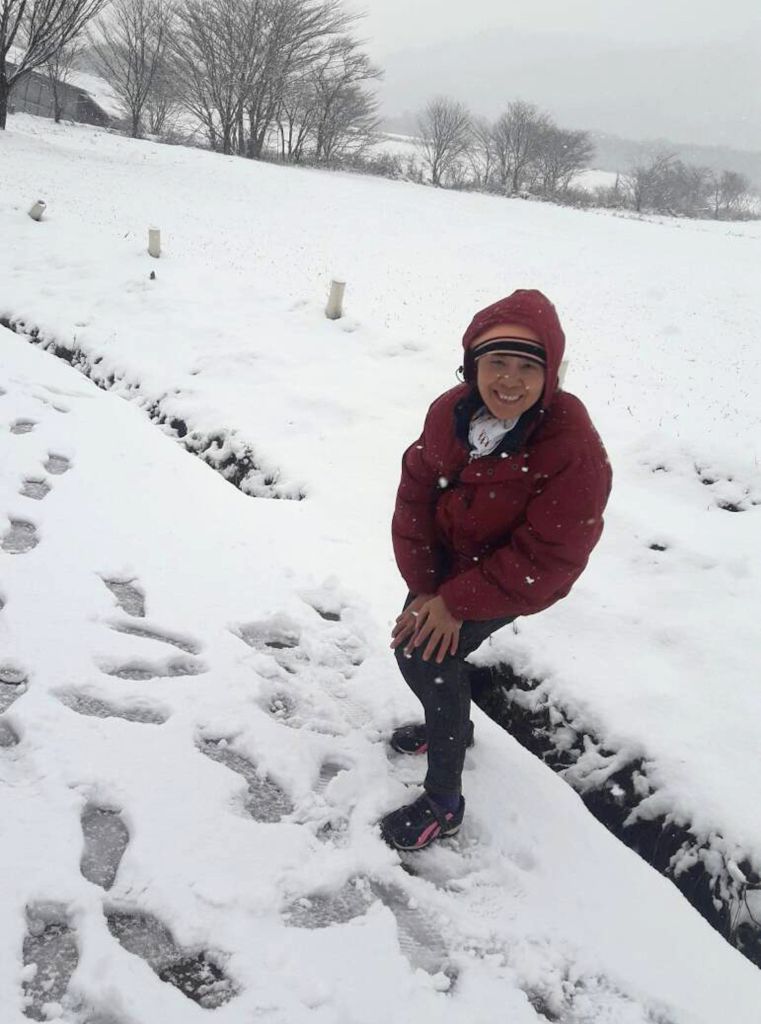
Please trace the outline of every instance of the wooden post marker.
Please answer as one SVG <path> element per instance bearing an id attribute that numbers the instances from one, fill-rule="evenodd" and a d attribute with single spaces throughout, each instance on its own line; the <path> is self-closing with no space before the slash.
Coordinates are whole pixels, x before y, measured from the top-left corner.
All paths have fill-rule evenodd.
<path id="1" fill-rule="evenodd" d="M 342 317 L 343 313 L 343 302 L 345 287 L 345 282 L 333 280 L 331 284 L 330 292 L 325 312 L 326 317 L 330 319 L 338 319 Z"/>
<path id="2" fill-rule="evenodd" d="M 148 250 L 150 257 L 159 258 L 161 254 L 160 229 L 153 227 L 149 227 L 148 234 Z"/>
<path id="3" fill-rule="evenodd" d="M 41 220 L 47 205 L 44 200 L 38 199 L 32 206 L 28 212 L 29 216 L 34 220 L 39 222 Z"/>

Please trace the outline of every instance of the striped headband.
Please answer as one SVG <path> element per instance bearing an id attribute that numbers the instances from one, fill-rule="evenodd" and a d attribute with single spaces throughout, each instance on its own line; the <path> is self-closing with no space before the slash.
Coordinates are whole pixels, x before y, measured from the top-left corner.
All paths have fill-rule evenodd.
<path id="1" fill-rule="evenodd" d="M 519 355 L 542 366 L 546 366 L 546 351 L 540 343 L 521 338 L 504 337 L 488 339 L 481 343 L 470 347 L 474 360 L 492 352 L 498 352 L 510 355 Z"/>

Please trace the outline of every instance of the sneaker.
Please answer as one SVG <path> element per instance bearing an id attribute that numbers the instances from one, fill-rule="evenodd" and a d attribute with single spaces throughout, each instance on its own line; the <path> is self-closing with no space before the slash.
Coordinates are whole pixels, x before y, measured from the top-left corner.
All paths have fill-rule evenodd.
<path id="1" fill-rule="evenodd" d="M 427 753 L 428 747 L 425 723 L 414 723 L 402 726 L 393 731 L 390 741 L 390 746 L 395 750 L 403 754 L 414 755 L 421 755 Z M 473 723 L 469 721 L 469 728 L 467 746 L 471 748 L 474 744 L 474 730 Z"/>
<path id="2" fill-rule="evenodd" d="M 460 797 L 460 805 L 456 812 L 446 812 L 433 801 L 428 794 L 424 792 L 417 800 L 386 815 L 380 822 L 381 834 L 387 844 L 399 850 L 421 850 L 437 839 L 452 836 L 458 832 L 463 820 L 465 804 L 464 798 Z"/>

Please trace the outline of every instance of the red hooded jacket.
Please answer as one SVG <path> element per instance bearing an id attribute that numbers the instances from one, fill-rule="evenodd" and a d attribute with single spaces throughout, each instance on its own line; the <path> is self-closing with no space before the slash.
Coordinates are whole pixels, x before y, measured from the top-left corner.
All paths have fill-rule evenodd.
<path id="1" fill-rule="evenodd" d="M 441 395 L 430 407 L 421 437 L 405 451 L 392 526 L 393 545 L 398 567 L 412 594 L 439 593 L 452 615 L 461 620 L 479 620 L 526 615 L 541 611 L 566 595 L 584 568 L 603 530 L 603 512 L 611 489 L 611 468 L 601 441 L 581 400 L 557 387 L 565 339 L 553 305 L 538 291 L 519 291 L 477 314 L 464 336 L 466 382 Z M 474 383 L 475 367 L 468 351 L 470 343 L 487 329 L 501 323 L 518 323 L 532 328 L 543 342 L 547 355 L 545 391 L 539 403 L 527 412 L 496 453 L 470 461 L 467 429 L 470 417 L 482 403 Z"/>

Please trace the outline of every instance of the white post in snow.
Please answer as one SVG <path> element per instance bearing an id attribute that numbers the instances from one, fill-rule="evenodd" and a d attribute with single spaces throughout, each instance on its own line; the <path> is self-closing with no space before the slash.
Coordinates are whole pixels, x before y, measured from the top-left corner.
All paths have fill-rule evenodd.
<path id="1" fill-rule="evenodd" d="M 345 288 L 345 282 L 332 280 L 329 297 L 325 312 L 326 317 L 330 319 L 338 319 L 342 317 L 343 313 L 343 300 Z"/>
<path id="2" fill-rule="evenodd" d="M 558 373 L 558 385 L 561 390 L 564 386 L 565 379 L 568 368 L 569 362 L 568 360 L 563 360 L 560 365 Z"/>
<path id="3" fill-rule="evenodd" d="M 153 227 L 149 227 L 148 232 L 148 249 L 149 255 L 155 258 L 159 258 L 161 253 L 160 229 Z"/>
<path id="4" fill-rule="evenodd" d="M 46 208 L 46 204 L 44 200 L 38 199 L 32 206 L 28 212 L 29 216 L 34 220 L 39 222 L 42 218 L 44 212 Z"/>

